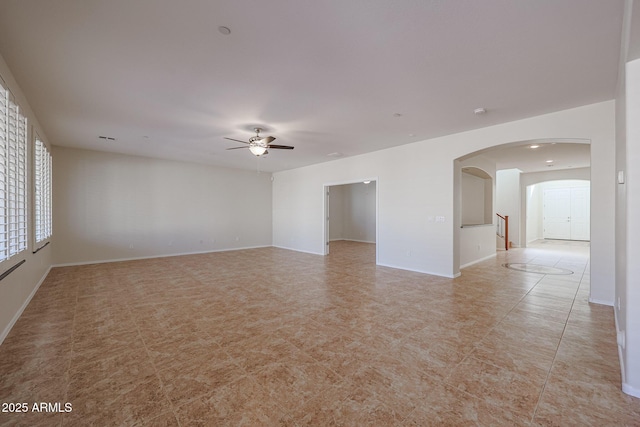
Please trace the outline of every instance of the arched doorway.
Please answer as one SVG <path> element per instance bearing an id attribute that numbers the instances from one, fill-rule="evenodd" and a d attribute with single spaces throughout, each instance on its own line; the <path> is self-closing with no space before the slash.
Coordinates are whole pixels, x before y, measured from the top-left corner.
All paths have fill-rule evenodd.
<path id="1" fill-rule="evenodd" d="M 527 185 L 548 181 L 563 179 L 590 179 L 590 141 L 583 139 L 546 139 L 522 141 L 499 145 L 467 154 L 454 161 L 454 212 L 456 216 L 456 239 L 459 267 L 463 268 L 495 255 L 497 247 L 493 247 L 491 253 L 483 252 L 477 240 L 469 239 L 469 234 L 465 229 L 462 217 L 464 204 L 462 187 L 463 169 L 470 164 L 482 164 L 484 171 L 495 176 L 495 195 L 492 216 L 492 226 L 497 225 L 496 214 L 509 217 L 509 247 L 525 247 L 527 243 L 526 233 Z M 490 242 L 485 235 L 484 242 Z"/>

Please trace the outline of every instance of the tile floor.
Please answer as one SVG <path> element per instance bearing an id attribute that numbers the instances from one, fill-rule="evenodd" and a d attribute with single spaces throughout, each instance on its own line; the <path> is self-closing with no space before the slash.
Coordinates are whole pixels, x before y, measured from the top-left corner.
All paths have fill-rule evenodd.
<path id="1" fill-rule="evenodd" d="M 542 244 L 498 253 L 496 258 L 468 268 L 455 280 L 375 266 L 375 245 L 335 241 L 328 258 L 270 248 L 53 269 L 0 349 L 0 402 L 70 402 L 73 410 L 67 413 L 0 414 L 0 425 L 154 425 L 251 425 L 378 425 L 639 426 L 640 400 L 622 394 L 612 308 L 588 303 L 588 246 Z M 507 262 L 525 262 L 562 267 L 576 272 L 568 276 L 543 275 L 506 269 L 500 265 Z"/>

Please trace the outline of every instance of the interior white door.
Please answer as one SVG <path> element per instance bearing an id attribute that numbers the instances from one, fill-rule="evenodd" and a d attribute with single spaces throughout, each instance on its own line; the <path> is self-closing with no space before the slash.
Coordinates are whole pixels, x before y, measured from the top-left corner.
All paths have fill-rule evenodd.
<path id="1" fill-rule="evenodd" d="M 587 186 L 586 187 L 570 188 L 548 189 L 544 191 L 543 198 L 543 237 L 550 239 L 579 240 L 590 240 L 590 190 Z"/>
<path id="2" fill-rule="evenodd" d="M 548 189 L 544 191 L 543 200 L 543 237 L 550 239 L 560 239 L 571 240 L 571 189 Z"/>
<path id="3" fill-rule="evenodd" d="M 571 240 L 590 240 L 590 192 L 588 188 L 571 188 L 571 212 L 570 216 L 571 222 Z"/>

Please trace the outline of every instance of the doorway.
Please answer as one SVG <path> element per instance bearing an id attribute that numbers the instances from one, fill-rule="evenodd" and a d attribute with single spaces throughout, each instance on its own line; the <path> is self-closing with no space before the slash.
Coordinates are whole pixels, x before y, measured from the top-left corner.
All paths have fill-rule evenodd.
<path id="1" fill-rule="evenodd" d="M 324 218 L 325 256 L 330 254 L 330 242 L 335 241 L 347 241 L 363 243 L 376 244 L 378 240 L 378 183 L 376 179 L 367 179 L 362 181 L 345 183 L 329 184 L 324 185 L 325 200 L 324 207 Z M 376 245 L 376 264 L 378 257 L 378 251 Z"/>

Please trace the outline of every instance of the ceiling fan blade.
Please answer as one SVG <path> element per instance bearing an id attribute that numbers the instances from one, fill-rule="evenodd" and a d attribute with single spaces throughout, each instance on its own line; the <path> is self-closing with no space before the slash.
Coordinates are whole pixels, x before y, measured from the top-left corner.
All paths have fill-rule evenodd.
<path id="1" fill-rule="evenodd" d="M 228 148 L 225 150 L 230 150 L 241 149 L 250 148 L 247 146 L 244 146 L 240 147 L 236 147 Z"/>
<path id="2" fill-rule="evenodd" d="M 231 138 L 225 137 L 223 138 L 225 139 L 241 143 L 245 144 L 249 144 L 249 142 L 247 142 Z"/>
<path id="3" fill-rule="evenodd" d="M 268 136 L 263 138 L 259 141 L 263 144 L 268 144 L 276 139 L 277 138 L 270 136 Z"/>
<path id="4" fill-rule="evenodd" d="M 267 147 L 270 149 L 289 149 L 291 150 L 295 148 L 293 146 L 279 145 L 268 145 Z"/>

